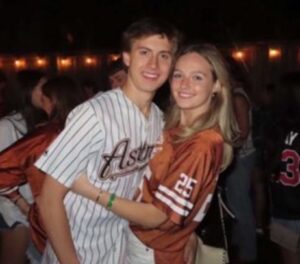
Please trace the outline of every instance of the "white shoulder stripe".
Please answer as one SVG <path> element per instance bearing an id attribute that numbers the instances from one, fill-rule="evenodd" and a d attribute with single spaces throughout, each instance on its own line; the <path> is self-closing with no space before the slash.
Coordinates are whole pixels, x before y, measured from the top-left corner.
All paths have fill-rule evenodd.
<path id="1" fill-rule="evenodd" d="M 193 220 L 193 221 L 197 222 L 201 222 L 206 214 L 206 212 L 207 208 L 211 201 L 213 197 L 213 194 L 209 193 L 211 194 L 208 194 L 203 204 L 196 215 L 195 216 Z"/>
<path id="2" fill-rule="evenodd" d="M 158 190 L 172 198 L 179 204 L 185 207 L 186 207 L 191 210 L 194 206 L 192 203 L 187 200 L 184 199 L 177 194 L 173 191 L 166 187 L 162 185 L 159 185 Z"/>
<path id="3" fill-rule="evenodd" d="M 157 198 L 169 207 L 175 212 L 180 215 L 185 216 L 186 216 L 190 213 L 188 211 L 183 209 L 178 206 L 171 200 L 160 193 L 159 192 L 155 192 L 155 197 Z"/>

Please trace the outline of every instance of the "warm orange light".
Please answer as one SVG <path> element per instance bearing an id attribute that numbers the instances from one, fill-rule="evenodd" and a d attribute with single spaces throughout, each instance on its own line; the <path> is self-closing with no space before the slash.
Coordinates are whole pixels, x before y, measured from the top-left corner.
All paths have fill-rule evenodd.
<path id="1" fill-rule="evenodd" d="M 72 62 L 71 58 L 58 58 L 57 60 L 57 64 L 58 68 L 63 69 L 64 69 L 68 68 L 72 66 Z"/>
<path id="2" fill-rule="evenodd" d="M 86 65 L 90 66 L 98 64 L 97 63 L 97 62 L 96 58 L 92 57 L 85 57 L 84 61 Z"/>
<path id="3" fill-rule="evenodd" d="M 240 50 L 237 50 L 232 53 L 232 57 L 236 60 L 244 60 L 245 58 L 245 52 Z"/>
<path id="4" fill-rule="evenodd" d="M 269 59 L 277 59 L 281 57 L 281 49 L 270 48 L 269 51 Z"/>
<path id="5" fill-rule="evenodd" d="M 115 61 L 119 59 L 121 57 L 120 54 L 111 54 L 110 57 L 111 61 Z"/>
<path id="6" fill-rule="evenodd" d="M 14 62 L 14 64 L 17 69 L 21 69 L 26 68 L 26 63 L 25 59 L 16 59 Z"/>
<path id="7" fill-rule="evenodd" d="M 37 57 L 36 60 L 36 65 L 39 67 L 44 67 L 48 64 L 47 60 L 43 58 Z"/>

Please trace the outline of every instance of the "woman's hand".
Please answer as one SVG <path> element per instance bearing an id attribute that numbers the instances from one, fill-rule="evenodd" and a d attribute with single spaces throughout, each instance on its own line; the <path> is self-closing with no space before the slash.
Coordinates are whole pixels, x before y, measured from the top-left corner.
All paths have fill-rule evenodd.
<path id="1" fill-rule="evenodd" d="M 184 252 L 184 259 L 186 264 L 194 264 L 195 262 L 196 255 L 198 243 L 197 235 L 194 232 L 190 237 L 185 247 Z"/>

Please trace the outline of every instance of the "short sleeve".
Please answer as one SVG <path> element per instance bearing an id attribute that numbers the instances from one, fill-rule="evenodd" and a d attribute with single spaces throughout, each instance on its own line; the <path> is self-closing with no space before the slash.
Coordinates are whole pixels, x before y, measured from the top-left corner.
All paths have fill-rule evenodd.
<path id="1" fill-rule="evenodd" d="M 95 114 L 94 109 L 90 102 L 87 102 L 77 107 L 69 114 L 68 121 L 64 129 L 52 144 L 48 148 L 34 165 L 67 187 L 71 186 L 73 182 L 79 174 L 86 171 L 88 161 L 91 156 L 97 155 L 92 146 L 99 144 L 103 137 L 103 129 L 101 129 L 100 123 Z"/>
<path id="2" fill-rule="evenodd" d="M 169 168 L 162 174 L 158 176 L 155 168 L 151 168 L 154 175 L 144 187 L 144 191 L 152 194 L 152 197 L 149 201 L 159 209 L 166 213 L 170 221 L 178 225 L 185 225 L 190 220 L 195 218 L 197 214 L 206 204 L 211 198 L 217 183 L 222 152 L 221 144 L 218 148 L 209 144 L 205 144 L 201 147 L 193 148 L 193 146 L 187 146 L 184 150 L 179 153 L 173 155 L 172 159 L 168 163 Z"/>
<path id="3" fill-rule="evenodd" d="M 33 166 L 34 163 L 37 159 L 44 151 L 49 144 L 55 139 L 61 129 L 55 124 L 51 123 L 38 128 L 34 131 L 26 135 L 21 139 L 16 142 L 4 151 L 0 153 L 0 191 L 4 188 L 14 188 L 19 185 L 21 185 L 28 181 L 30 184 L 32 191 L 36 193 L 37 188 L 33 188 L 32 183 L 35 186 L 39 185 L 39 190 L 43 180 L 43 174 Z M 34 182 L 30 180 L 34 178 Z"/>

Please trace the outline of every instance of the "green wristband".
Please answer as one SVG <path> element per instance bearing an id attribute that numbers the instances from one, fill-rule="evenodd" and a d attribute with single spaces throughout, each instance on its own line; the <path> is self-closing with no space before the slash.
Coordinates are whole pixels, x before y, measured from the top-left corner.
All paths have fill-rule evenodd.
<path id="1" fill-rule="evenodd" d="M 112 207 L 114 201 L 116 197 L 117 196 L 113 193 L 112 193 L 109 198 L 109 200 L 107 204 L 106 208 L 110 210 Z"/>

